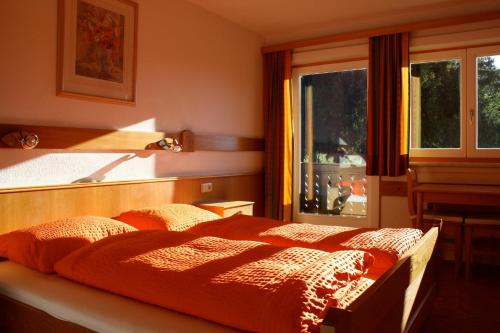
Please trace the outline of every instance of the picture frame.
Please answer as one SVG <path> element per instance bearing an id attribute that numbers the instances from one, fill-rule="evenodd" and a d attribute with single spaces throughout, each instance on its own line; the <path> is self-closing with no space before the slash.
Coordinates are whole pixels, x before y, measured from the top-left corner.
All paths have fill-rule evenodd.
<path id="1" fill-rule="evenodd" d="M 58 96 L 72 97 L 95 101 L 134 105 L 136 101 L 136 72 L 138 4 L 129 0 L 58 0 L 58 39 L 57 82 L 56 92 Z"/>

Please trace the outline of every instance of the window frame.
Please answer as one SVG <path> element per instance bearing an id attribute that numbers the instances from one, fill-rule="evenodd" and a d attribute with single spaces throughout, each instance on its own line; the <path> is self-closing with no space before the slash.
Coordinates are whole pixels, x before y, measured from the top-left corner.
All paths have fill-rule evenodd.
<path id="1" fill-rule="evenodd" d="M 420 63 L 456 60 L 460 61 L 460 119 L 460 148 L 415 148 L 411 147 L 412 122 L 411 124 L 413 110 L 410 106 L 410 129 L 409 152 L 410 158 L 415 157 L 424 157 L 465 158 L 467 155 L 467 143 L 468 141 L 466 128 L 467 126 L 466 107 L 467 103 L 467 95 L 464 90 L 467 80 L 466 50 L 464 48 L 459 50 L 418 52 L 410 55 L 410 65 Z M 410 105 L 412 105 L 413 93 L 411 72 L 410 68 Z"/>
<path id="2" fill-rule="evenodd" d="M 467 59 L 467 89 L 466 93 L 467 97 L 467 109 L 469 118 L 466 121 L 468 137 L 467 142 L 467 157 L 478 158 L 500 158 L 500 148 L 477 148 L 476 144 L 478 136 L 478 121 L 477 88 L 477 77 L 476 58 L 478 57 L 496 55 L 500 55 L 500 44 L 497 45 L 477 47 L 470 47 L 466 49 Z"/>
<path id="3" fill-rule="evenodd" d="M 301 92 L 300 81 L 302 76 L 314 74 L 321 74 L 342 71 L 361 69 L 366 69 L 368 74 L 368 60 L 362 60 L 350 61 L 348 60 L 344 62 L 340 61 L 329 64 L 313 66 L 295 67 L 292 72 L 292 115 L 294 136 L 293 141 L 294 146 L 293 153 L 293 220 L 297 222 L 304 222 L 314 224 L 341 225 L 356 227 L 377 227 L 379 223 L 379 177 L 375 176 L 367 176 L 367 209 L 366 216 L 354 216 L 328 215 L 300 212 L 300 184 L 301 180 L 300 169 L 300 159 L 301 135 L 300 131 L 301 107 Z M 368 93 L 368 78 L 367 79 L 367 95 Z"/>

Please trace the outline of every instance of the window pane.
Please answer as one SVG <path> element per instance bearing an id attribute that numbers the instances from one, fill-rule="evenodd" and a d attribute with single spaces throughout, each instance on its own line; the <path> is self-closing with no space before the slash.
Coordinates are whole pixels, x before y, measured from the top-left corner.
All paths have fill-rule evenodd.
<path id="1" fill-rule="evenodd" d="M 301 81 L 301 121 L 300 136 L 301 140 L 300 155 L 300 212 L 321 214 L 344 215 L 366 215 L 367 209 L 367 186 L 365 170 L 367 102 L 367 69 L 352 70 L 302 76 Z"/>
<path id="2" fill-rule="evenodd" d="M 477 148 L 500 148 L 500 54 L 495 56 L 476 57 L 477 79 L 477 108 L 478 112 L 477 131 Z"/>
<path id="3" fill-rule="evenodd" d="M 449 61 L 442 61 L 418 63 L 411 64 L 411 148 L 460 148 L 460 60 L 451 60 Z"/>

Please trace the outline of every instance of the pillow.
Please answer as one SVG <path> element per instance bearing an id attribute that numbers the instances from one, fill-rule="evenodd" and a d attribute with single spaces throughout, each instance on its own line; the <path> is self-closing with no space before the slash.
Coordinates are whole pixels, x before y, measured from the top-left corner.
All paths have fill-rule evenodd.
<path id="1" fill-rule="evenodd" d="M 133 210 L 123 213 L 114 219 L 116 219 L 126 223 L 140 230 L 157 230 L 180 231 L 186 230 L 200 223 L 220 219 L 220 216 L 210 211 L 186 204 L 169 204 L 155 208 L 146 208 L 137 210 Z"/>
<path id="2" fill-rule="evenodd" d="M 44 273 L 50 273 L 54 272 L 53 267 L 56 262 L 72 252 L 88 244 L 109 236 L 138 230 L 126 224 L 109 218 L 92 216 L 84 216 L 80 217 L 72 217 L 11 232 L 6 234 L 0 235 L 0 256 L 9 258 L 10 260 Z"/>

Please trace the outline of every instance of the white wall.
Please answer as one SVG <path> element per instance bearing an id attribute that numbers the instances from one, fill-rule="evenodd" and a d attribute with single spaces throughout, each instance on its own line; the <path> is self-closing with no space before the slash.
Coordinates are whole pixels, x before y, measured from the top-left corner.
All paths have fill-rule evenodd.
<path id="1" fill-rule="evenodd" d="M 200 134 L 222 134 L 255 137 L 263 137 L 261 102 L 261 38 L 255 34 L 186 2 L 179 0 L 138 0 L 139 8 L 137 67 L 137 102 L 135 107 L 92 102 L 55 96 L 56 76 L 57 0 L 1 0 L 0 5 L 0 100 L 0 123 L 36 124 L 40 125 L 164 131 L 173 132 L 188 129 Z M 45 150 L 25 151 L 0 149 L 0 187 L 11 187 L 69 183 L 89 176 L 107 181 L 181 175 L 223 174 L 228 173 L 261 171 L 263 154 L 259 152 L 241 152 L 235 153 L 201 152 L 174 154 L 167 152 L 137 155 L 112 152 L 93 152 L 73 153 Z"/>

